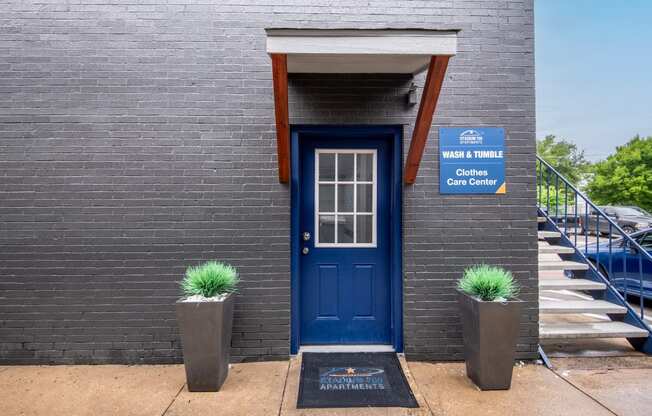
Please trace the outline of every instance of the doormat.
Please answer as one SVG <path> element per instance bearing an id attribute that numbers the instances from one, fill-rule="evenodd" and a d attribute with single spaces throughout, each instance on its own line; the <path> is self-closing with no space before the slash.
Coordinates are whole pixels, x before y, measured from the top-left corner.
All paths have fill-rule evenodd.
<path id="1" fill-rule="evenodd" d="M 380 353 L 303 353 L 297 408 L 334 408 L 357 407 L 400 407 L 415 408 L 419 407 L 403 372 L 399 361 L 395 353 L 387 352 Z"/>

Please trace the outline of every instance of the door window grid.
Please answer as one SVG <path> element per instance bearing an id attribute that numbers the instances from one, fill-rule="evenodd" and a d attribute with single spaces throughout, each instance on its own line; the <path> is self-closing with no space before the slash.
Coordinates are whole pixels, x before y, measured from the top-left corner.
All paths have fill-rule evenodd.
<path id="1" fill-rule="evenodd" d="M 376 193 L 377 161 L 375 149 L 315 149 L 315 247 L 376 247 Z M 349 156 L 353 156 L 353 170 L 351 179 L 340 179 L 340 156 Z M 321 210 L 320 191 L 322 185 L 329 185 L 333 187 L 333 200 L 330 209 Z M 358 193 L 361 188 L 368 188 L 370 184 L 371 191 L 371 206 L 369 210 L 359 211 L 358 202 Z M 371 156 L 371 180 L 358 179 L 359 168 L 362 164 L 359 155 L 366 155 Z M 320 220 L 328 218 L 333 221 L 333 235 L 329 242 L 321 242 L 320 231 Z M 322 180 L 320 166 L 322 155 L 333 155 L 333 172 L 326 172 L 327 179 Z M 369 217 L 371 221 L 371 237 L 369 242 L 360 242 L 358 224 L 364 220 L 367 226 Z M 344 238 L 340 234 L 340 224 L 352 220 L 353 232 L 352 240 L 343 242 Z M 349 198 L 340 198 L 340 188 L 347 185 L 352 188 L 353 195 Z M 340 209 L 341 202 L 353 207 L 353 210 Z M 365 171 L 361 170 L 359 174 L 364 175 Z"/>

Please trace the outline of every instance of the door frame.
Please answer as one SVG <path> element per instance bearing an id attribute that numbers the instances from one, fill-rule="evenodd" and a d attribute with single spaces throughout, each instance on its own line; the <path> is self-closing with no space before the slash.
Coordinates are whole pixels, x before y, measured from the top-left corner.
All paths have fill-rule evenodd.
<path id="1" fill-rule="evenodd" d="M 290 305 L 291 309 L 290 332 L 290 354 L 297 354 L 300 346 L 300 292 L 301 232 L 300 228 L 301 220 L 300 157 L 300 137 L 305 134 L 326 135 L 336 138 L 344 136 L 358 136 L 368 138 L 369 134 L 380 135 L 389 140 L 392 153 L 390 183 L 391 190 L 390 213 L 390 318 L 391 345 L 397 353 L 403 352 L 403 306 L 402 261 L 402 193 L 403 125 L 350 125 L 342 124 L 340 125 L 292 125 L 290 129 L 291 141 L 291 217 L 290 238 L 291 282 Z"/>

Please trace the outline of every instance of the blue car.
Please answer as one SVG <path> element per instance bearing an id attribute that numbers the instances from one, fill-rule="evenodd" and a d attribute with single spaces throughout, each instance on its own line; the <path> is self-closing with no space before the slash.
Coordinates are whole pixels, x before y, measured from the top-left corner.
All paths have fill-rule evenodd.
<path id="1" fill-rule="evenodd" d="M 622 294 L 627 286 L 627 293 L 652 299 L 652 262 L 645 255 L 640 256 L 637 250 L 622 239 L 614 239 L 611 243 L 611 255 L 609 251 L 609 242 L 607 241 L 598 245 L 594 244 L 588 246 L 586 256 L 612 283 Z M 643 249 L 652 255 L 652 228 L 648 228 L 630 235 Z M 641 291 L 639 257 L 641 258 L 643 287 L 642 294 Z"/>

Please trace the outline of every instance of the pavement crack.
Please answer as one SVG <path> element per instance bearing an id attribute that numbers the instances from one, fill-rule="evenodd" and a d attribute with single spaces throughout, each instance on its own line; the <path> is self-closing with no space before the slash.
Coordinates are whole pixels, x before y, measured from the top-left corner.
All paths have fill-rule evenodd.
<path id="1" fill-rule="evenodd" d="M 278 411 L 277 416 L 280 416 L 282 412 L 283 405 L 285 400 L 285 397 L 290 370 L 291 362 L 292 362 L 292 358 L 288 359 L 288 364 L 285 378 L 282 393 Z"/>
<path id="2" fill-rule="evenodd" d="M 165 415 L 171 407 L 178 397 L 183 390 L 186 385 L 185 381 L 181 386 L 180 388 L 172 399 L 171 401 L 165 409 L 161 414 L 161 416 L 165 416 Z"/>
<path id="3" fill-rule="evenodd" d="M 563 380 L 572 387 L 606 410 L 615 416 L 619 416 L 618 414 L 601 402 L 585 391 L 579 386 L 575 384 L 566 378 L 563 374 L 559 373 L 553 369 L 548 369 L 556 375 Z"/>
<path id="4" fill-rule="evenodd" d="M 409 362 L 405 359 L 406 366 L 410 376 L 406 375 L 413 381 L 415 391 L 419 395 L 426 407 L 428 412 L 432 416 L 436 415 L 435 414 L 429 402 L 425 396 L 422 392 L 420 387 L 417 382 Z"/>

